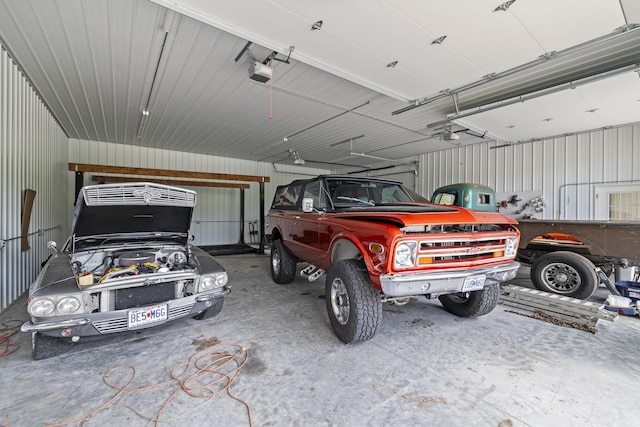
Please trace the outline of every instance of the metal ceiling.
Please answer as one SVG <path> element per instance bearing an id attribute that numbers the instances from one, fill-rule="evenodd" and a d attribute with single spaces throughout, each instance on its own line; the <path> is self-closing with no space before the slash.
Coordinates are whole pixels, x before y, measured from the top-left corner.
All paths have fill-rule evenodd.
<path id="1" fill-rule="evenodd" d="M 535 0 L 500 1 L 486 0 L 437 1 L 375 0 L 364 2 L 299 2 L 291 0 L 217 2 L 125 0 L 28 0 L 24 1 L 0 0 L 0 41 L 36 89 L 70 138 L 102 141 L 244 159 L 293 163 L 292 149 L 313 166 L 339 168 L 344 165 L 363 166 L 379 162 L 380 158 L 396 160 L 482 140 L 478 133 L 448 122 L 450 114 L 640 63 L 640 8 L 631 0 Z M 249 79 L 249 53 L 260 62 L 271 60 L 273 77 L 264 84 Z M 441 135 L 448 124 L 460 139 L 445 141 Z M 322 20 L 321 29 L 312 31 L 313 23 Z M 144 110 L 149 112 L 141 131 Z"/>

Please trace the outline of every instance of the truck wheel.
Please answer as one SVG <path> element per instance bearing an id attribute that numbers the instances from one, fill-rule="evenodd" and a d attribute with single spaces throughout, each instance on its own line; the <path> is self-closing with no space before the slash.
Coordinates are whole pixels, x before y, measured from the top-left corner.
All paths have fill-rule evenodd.
<path id="1" fill-rule="evenodd" d="M 382 316 L 382 303 L 378 292 L 372 285 L 366 269 L 362 261 L 354 260 L 341 260 L 331 264 L 326 277 L 325 292 L 327 309 L 332 328 L 339 339 L 346 343 L 358 342 L 368 340 L 374 336 Z"/>
<path id="2" fill-rule="evenodd" d="M 222 309 L 224 300 L 223 296 L 214 300 L 213 301 L 211 306 L 195 316 L 194 315 L 194 319 L 201 320 L 212 318 L 218 315 Z"/>
<path id="3" fill-rule="evenodd" d="M 593 263 L 581 255 L 572 252 L 564 251 L 558 251 L 545 254 L 536 259 L 532 264 L 530 276 L 533 283 L 536 288 L 542 291 L 549 292 L 581 299 L 585 299 L 591 296 L 597 289 L 599 282 Z"/>
<path id="4" fill-rule="evenodd" d="M 34 360 L 42 360 L 56 356 L 62 353 L 64 349 L 70 347 L 71 343 L 65 343 L 62 339 L 48 336 L 37 332 L 32 332 L 31 342 L 32 344 L 32 356 Z"/>
<path id="5" fill-rule="evenodd" d="M 295 258 L 289 253 L 280 239 L 274 241 L 274 243 L 271 249 L 271 273 L 274 281 L 279 284 L 289 284 L 294 280 L 296 271 L 297 263 Z"/>
<path id="6" fill-rule="evenodd" d="M 499 285 L 496 283 L 487 285 L 481 290 L 469 292 L 443 295 L 439 296 L 439 300 L 445 309 L 454 315 L 465 318 L 470 317 L 475 317 L 487 314 L 493 310 L 497 304 L 499 296 Z"/>

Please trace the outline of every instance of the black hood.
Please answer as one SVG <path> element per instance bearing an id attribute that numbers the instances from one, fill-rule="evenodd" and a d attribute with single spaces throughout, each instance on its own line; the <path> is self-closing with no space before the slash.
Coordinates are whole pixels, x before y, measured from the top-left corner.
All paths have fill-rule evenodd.
<path id="1" fill-rule="evenodd" d="M 123 240 L 129 238 L 152 238 L 156 239 L 170 238 L 172 241 L 186 243 L 195 203 L 195 192 L 179 188 L 147 183 L 128 183 L 124 184 L 93 186 L 84 187 L 78 197 L 72 227 L 72 234 L 76 242 L 95 237 L 103 238 L 107 237 L 111 240 Z"/>

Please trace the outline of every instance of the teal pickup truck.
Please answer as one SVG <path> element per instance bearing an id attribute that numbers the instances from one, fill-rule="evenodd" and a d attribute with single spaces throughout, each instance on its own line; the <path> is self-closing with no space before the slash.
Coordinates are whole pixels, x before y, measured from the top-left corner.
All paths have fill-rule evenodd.
<path id="1" fill-rule="evenodd" d="M 457 183 L 438 188 L 433 194 L 431 200 L 432 203 L 458 206 L 479 211 L 488 211 L 495 212 L 497 209 L 494 190 L 488 186 L 472 183 Z"/>

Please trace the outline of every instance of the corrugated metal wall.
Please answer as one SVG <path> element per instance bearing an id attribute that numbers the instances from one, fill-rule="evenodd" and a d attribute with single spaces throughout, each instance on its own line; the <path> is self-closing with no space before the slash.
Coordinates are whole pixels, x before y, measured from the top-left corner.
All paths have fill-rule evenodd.
<path id="1" fill-rule="evenodd" d="M 506 146 L 494 141 L 421 155 L 419 173 L 419 192 L 428 197 L 437 188 L 443 185 L 459 182 L 473 182 L 491 186 L 499 193 L 541 193 L 545 202 L 544 211 L 535 217 L 542 219 L 594 219 L 596 202 L 595 189 L 597 185 L 640 183 L 640 123 L 551 139 Z"/>
<path id="2" fill-rule="evenodd" d="M 4 49 L 0 48 L 0 198 L 1 202 L 0 223 L 0 310 L 4 309 L 27 289 L 40 270 L 40 264 L 50 255 L 45 244 L 50 240 L 55 240 L 61 245 L 68 233 L 67 186 L 66 176 L 67 148 L 67 137 L 63 132 Z M 20 238 L 24 196 L 27 189 L 36 191 L 28 232 L 29 250 L 22 251 Z"/>
<path id="3" fill-rule="evenodd" d="M 243 160 L 127 145 L 74 139 L 69 139 L 69 162 L 105 165 L 179 170 L 215 173 L 269 176 L 271 181 L 265 184 L 265 213 L 269 208 L 276 186 L 288 183 L 292 180 L 329 172 L 328 170 L 278 164 L 277 169 L 270 163 Z M 209 245 L 239 243 L 240 239 L 240 213 L 241 193 L 239 189 L 192 187 L 198 194 L 197 204 L 191 226 L 191 232 L 195 237 L 194 244 L 199 245 Z M 259 222 L 259 183 L 253 182 L 245 192 L 245 225 L 244 242 L 251 243 L 250 223 Z M 67 181 L 69 188 L 74 189 L 74 175 L 70 173 Z M 85 174 L 84 185 L 97 184 L 91 180 L 91 174 Z M 69 194 L 69 203 L 73 203 L 73 194 Z"/>

